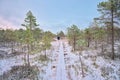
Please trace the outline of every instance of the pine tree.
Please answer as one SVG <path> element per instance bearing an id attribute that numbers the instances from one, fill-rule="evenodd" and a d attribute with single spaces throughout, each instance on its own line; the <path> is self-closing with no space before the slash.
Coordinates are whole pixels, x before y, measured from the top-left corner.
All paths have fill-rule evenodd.
<path id="1" fill-rule="evenodd" d="M 76 42 L 79 36 L 80 31 L 78 27 L 76 25 L 72 25 L 72 26 L 67 28 L 67 36 L 69 40 L 69 42 L 73 47 L 73 51 L 75 51 L 76 47 Z"/>
<path id="2" fill-rule="evenodd" d="M 45 32 L 42 40 L 43 44 L 43 48 L 45 51 L 45 58 L 47 58 L 46 50 L 50 48 L 51 46 L 52 37 L 52 33 L 50 31 L 46 31 L 48 32 Z"/>
<path id="3" fill-rule="evenodd" d="M 4 38 L 5 36 L 5 41 L 9 43 L 10 43 L 11 47 L 10 45 L 11 49 L 11 53 L 14 53 L 14 48 L 16 40 L 16 35 L 13 30 L 9 29 L 5 30 L 4 36 L 5 34 Z"/>
<path id="4" fill-rule="evenodd" d="M 91 36 L 90 29 L 85 29 L 85 38 L 87 43 L 87 47 L 91 46 L 90 45 L 90 41 L 91 37 L 90 34 Z"/>
<path id="5" fill-rule="evenodd" d="M 110 24 L 111 28 L 112 36 L 111 42 L 112 40 L 112 58 L 114 61 L 114 54 L 115 56 L 114 51 L 114 23 L 117 23 L 118 19 L 120 19 L 120 15 L 119 17 L 120 11 L 120 0 L 107 0 L 109 1 L 105 1 L 98 4 L 98 11 L 101 12 L 102 15 L 99 19 L 103 22 L 109 24 Z"/>
<path id="6" fill-rule="evenodd" d="M 65 35 L 63 31 L 61 31 L 56 35 L 60 37 L 65 37 Z"/>
<path id="7" fill-rule="evenodd" d="M 24 25 L 26 29 L 25 36 L 25 42 L 27 45 L 28 52 L 26 56 L 25 56 L 27 61 L 27 65 L 30 66 L 29 57 L 30 52 L 31 54 L 32 47 L 33 41 L 34 43 L 33 32 L 32 32 L 36 27 L 37 26 L 39 25 L 36 23 L 36 19 L 33 15 L 31 11 L 30 11 L 25 15 L 27 16 L 24 21 L 26 23 L 22 24 L 23 27 Z"/>

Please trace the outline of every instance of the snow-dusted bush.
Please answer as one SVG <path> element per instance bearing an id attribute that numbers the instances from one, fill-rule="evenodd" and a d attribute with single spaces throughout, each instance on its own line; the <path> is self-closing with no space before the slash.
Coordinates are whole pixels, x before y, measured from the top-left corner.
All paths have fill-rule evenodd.
<path id="1" fill-rule="evenodd" d="M 120 67 L 116 72 L 116 73 L 119 77 L 120 80 Z"/>
<path id="2" fill-rule="evenodd" d="M 0 76 L 0 80 L 38 80 L 38 78 L 39 70 L 37 66 L 28 66 L 30 67 L 26 66 L 13 66 L 11 70 L 9 71 L 8 71 L 2 75 Z"/>
<path id="3" fill-rule="evenodd" d="M 95 67 L 96 68 L 100 67 L 99 66 L 96 62 L 93 62 L 93 64 Z"/>
<path id="4" fill-rule="evenodd" d="M 44 55 L 41 55 L 36 58 L 34 59 L 39 60 L 40 63 L 44 63 L 46 66 L 46 62 L 47 64 L 50 60 L 51 61 L 49 57 Z"/>
<path id="5" fill-rule="evenodd" d="M 114 73 L 114 69 L 110 67 L 101 67 L 101 74 L 103 77 L 107 77 L 111 75 L 110 74 Z"/>

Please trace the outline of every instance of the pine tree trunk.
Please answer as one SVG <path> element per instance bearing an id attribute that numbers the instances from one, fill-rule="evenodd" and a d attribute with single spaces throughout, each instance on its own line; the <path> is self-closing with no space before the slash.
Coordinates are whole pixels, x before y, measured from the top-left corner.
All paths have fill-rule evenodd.
<path id="1" fill-rule="evenodd" d="M 90 42 L 88 37 L 88 43 L 87 47 L 89 47 L 89 42 Z"/>
<path id="2" fill-rule="evenodd" d="M 73 51 L 75 51 L 75 45 L 76 47 L 75 41 L 76 43 L 75 37 L 74 35 L 73 47 Z"/>
<path id="3" fill-rule="evenodd" d="M 27 63 L 27 61 L 26 63 L 27 59 L 26 61 L 27 57 L 25 52 L 24 57 L 24 62 L 26 67 Z"/>
<path id="4" fill-rule="evenodd" d="M 47 58 L 46 51 L 46 47 L 45 50 L 45 58 Z"/>
<path id="5" fill-rule="evenodd" d="M 14 52 L 13 45 L 14 47 L 14 42 L 12 42 L 11 45 L 12 54 Z"/>
<path id="6" fill-rule="evenodd" d="M 102 54 L 104 52 L 103 49 L 103 42 L 101 48 L 102 50 Z"/>
<path id="7" fill-rule="evenodd" d="M 113 14 L 113 5 L 111 5 L 111 20 L 112 32 L 112 58 L 114 61 L 114 54 L 115 56 L 114 51 L 114 27 Z M 113 4 L 113 1 L 110 3 Z"/>
<path id="8" fill-rule="evenodd" d="M 82 77 L 84 77 L 84 74 L 83 65 L 80 54 L 79 52 L 79 57 L 81 65 L 82 73 Z"/>
<path id="9" fill-rule="evenodd" d="M 94 44 L 94 48 L 97 49 L 97 40 L 95 40 Z"/>
<path id="10" fill-rule="evenodd" d="M 30 45 L 29 44 L 27 45 L 28 49 L 27 58 L 27 65 L 30 66 L 29 57 L 30 47 L 29 49 Z"/>

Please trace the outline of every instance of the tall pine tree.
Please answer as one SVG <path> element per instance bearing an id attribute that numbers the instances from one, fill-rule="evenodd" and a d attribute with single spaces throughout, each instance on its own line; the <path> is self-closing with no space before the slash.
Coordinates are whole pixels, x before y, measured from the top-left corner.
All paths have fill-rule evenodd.
<path id="1" fill-rule="evenodd" d="M 109 1 L 100 2 L 98 5 L 98 11 L 101 12 L 102 16 L 98 19 L 101 19 L 99 20 L 110 25 L 111 27 L 112 39 L 111 37 L 112 45 L 112 58 L 114 61 L 114 54 L 115 56 L 114 49 L 114 23 L 117 23 L 120 18 L 119 16 L 120 14 L 120 5 L 119 7 L 120 3 L 119 1 L 120 1 L 120 0 L 108 0 Z"/>
<path id="2" fill-rule="evenodd" d="M 24 59 L 28 62 L 26 63 L 29 67 L 30 66 L 29 57 L 30 52 L 31 54 L 32 47 L 33 41 L 34 43 L 33 32 L 32 32 L 36 27 L 37 26 L 39 25 L 36 23 L 36 20 L 35 15 L 34 17 L 31 11 L 27 11 L 29 12 L 25 15 L 27 16 L 24 21 L 24 24 L 21 25 L 23 26 L 27 29 L 26 30 L 25 36 L 26 34 L 25 42 L 27 45 L 28 52 L 26 56 L 25 54 L 25 58 L 27 59 Z"/>

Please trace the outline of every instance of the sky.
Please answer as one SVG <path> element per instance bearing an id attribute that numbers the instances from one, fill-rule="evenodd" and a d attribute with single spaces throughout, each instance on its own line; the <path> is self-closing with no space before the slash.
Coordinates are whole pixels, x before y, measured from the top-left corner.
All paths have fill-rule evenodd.
<path id="1" fill-rule="evenodd" d="M 98 17 L 100 15 L 98 11 L 97 10 L 97 4 L 102 1 L 105 1 L 103 0 L 0 0 L 0 28 L 5 28 L 3 29 L 10 28 L 15 29 L 24 28 L 20 25 L 23 23 L 26 16 L 26 13 L 30 10 L 31 10 L 33 14 L 36 18 L 39 25 L 38 27 L 46 31 L 49 30 L 53 32 L 54 33 L 56 33 L 62 30 L 65 31 L 66 31 L 66 28 L 72 26 L 73 24 L 77 25 L 80 29 L 84 29 L 84 28 L 88 27 L 93 20 L 93 18 Z"/>

